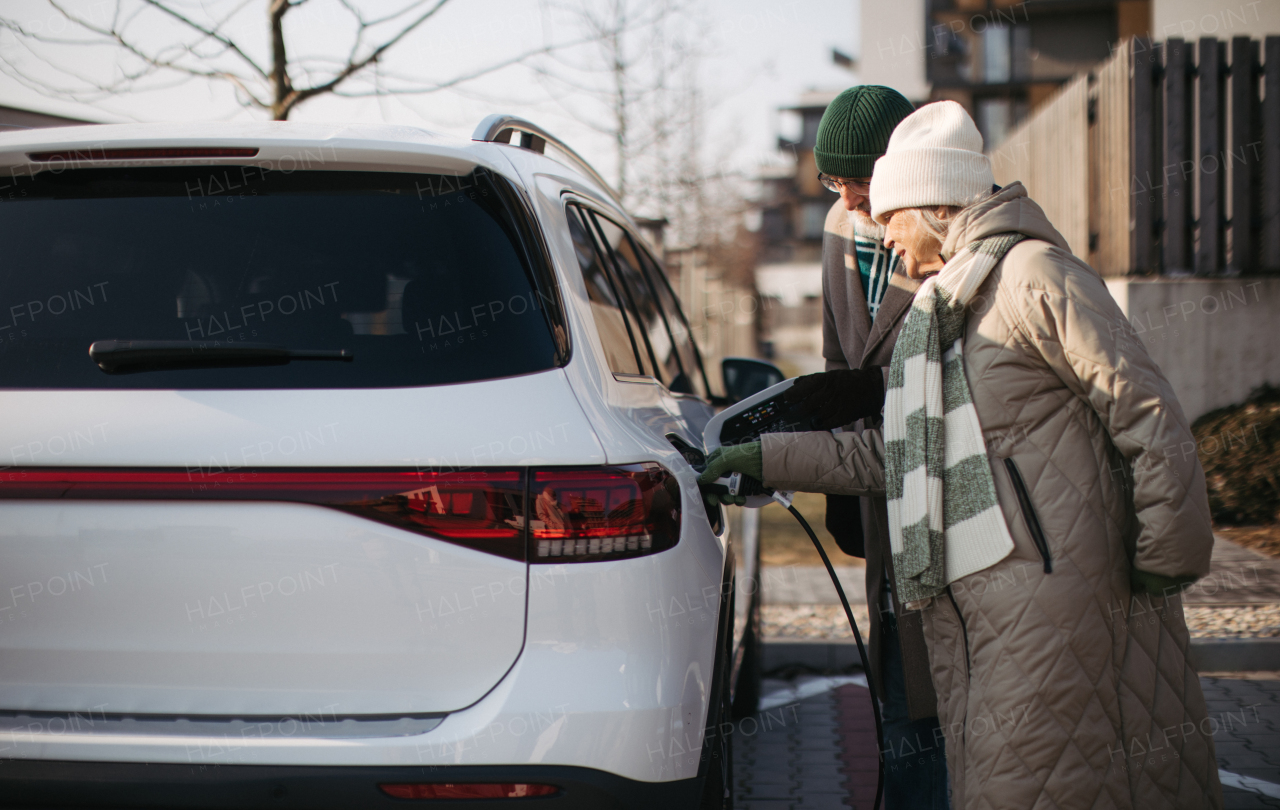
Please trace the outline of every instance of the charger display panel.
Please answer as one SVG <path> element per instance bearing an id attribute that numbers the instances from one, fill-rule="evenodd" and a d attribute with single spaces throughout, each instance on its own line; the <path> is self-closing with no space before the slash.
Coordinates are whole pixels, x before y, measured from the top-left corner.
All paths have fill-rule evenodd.
<path id="1" fill-rule="evenodd" d="M 764 433 L 799 432 L 818 430 L 812 423 L 812 417 L 802 413 L 798 403 L 786 403 L 783 393 L 779 393 L 727 418 L 720 427 L 719 442 L 723 446 L 755 441 Z"/>

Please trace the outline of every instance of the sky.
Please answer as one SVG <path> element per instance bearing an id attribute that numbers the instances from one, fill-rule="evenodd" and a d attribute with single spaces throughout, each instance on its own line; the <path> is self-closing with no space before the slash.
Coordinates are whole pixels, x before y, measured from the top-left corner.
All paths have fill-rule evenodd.
<path id="1" fill-rule="evenodd" d="M 794 134 L 796 123 L 777 109 L 795 103 L 803 91 L 841 89 L 856 83 L 856 74 L 831 62 L 832 47 L 855 55 L 858 50 L 858 0 L 688 0 L 690 24 L 676 34 L 692 42 L 699 53 L 697 75 L 705 105 L 703 136 L 709 160 L 747 170 L 778 158 L 776 136 Z M 610 140 L 591 126 L 602 110 L 581 93 L 566 90 L 517 66 L 453 88 L 425 95 L 348 99 L 321 96 L 297 108 L 292 121 L 386 122 L 424 127 L 466 138 L 487 114 L 505 112 L 528 118 L 566 141 L 611 179 L 615 165 Z M 548 8 L 553 0 L 451 0 L 439 13 L 390 51 L 382 65 L 387 74 L 444 81 L 551 42 L 567 42 L 579 33 Z M 109 97 L 88 105 L 50 96 L 24 86 L 14 73 L 70 82 L 33 59 L 11 31 L 0 31 L 0 104 L 104 121 L 245 120 L 268 118 L 264 112 L 241 107 L 227 83 L 173 77 L 145 91 Z M 345 58 L 352 40 L 354 22 L 337 0 L 310 0 L 286 17 L 286 38 L 297 55 Z M 266 0 L 166 0 L 187 13 L 225 15 L 244 5 L 227 30 L 263 65 L 267 62 Z M 62 69 L 99 80 L 118 75 L 128 64 L 115 49 L 49 45 L 41 52 Z M 47 36 L 67 38 L 66 22 L 43 0 L 3 0 L 0 15 Z M 178 40 L 182 32 L 151 12 L 128 30 L 152 48 Z M 62 0 L 63 8 L 104 25 L 116 9 L 116 0 Z M 401 8 L 406 0 L 351 0 L 370 18 Z M 565 58 L 586 58 L 580 49 Z M 554 0 L 560 4 L 601 0 Z M 123 0 L 126 10 L 137 0 Z"/>

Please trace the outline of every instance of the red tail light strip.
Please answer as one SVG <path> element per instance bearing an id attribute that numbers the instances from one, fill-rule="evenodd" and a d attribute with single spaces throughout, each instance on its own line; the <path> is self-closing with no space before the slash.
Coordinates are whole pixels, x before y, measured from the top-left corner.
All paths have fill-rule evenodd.
<path id="1" fill-rule="evenodd" d="M 70 162 L 157 159 L 211 158 L 254 158 L 260 150 L 256 147 L 153 147 L 151 148 L 104 148 L 70 149 L 29 153 L 28 158 L 36 162 Z"/>
<path id="2" fill-rule="evenodd" d="M 681 512 L 679 488 L 674 476 L 655 463 L 616 467 L 598 467 L 533 471 L 484 469 L 461 472 L 333 470 L 247 470 L 225 473 L 192 472 L 164 469 L 11 468 L 0 473 L 0 500 L 192 500 L 295 502 L 323 506 L 517 560 L 554 563 L 623 559 L 664 551 L 679 542 Z"/>
<path id="3" fill-rule="evenodd" d="M 0 472 L 0 499 L 149 500 L 211 500 L 291 502 L 326 506 L 414 532 L 462 544 L 513 559 L 526 559 L 524 531 L 524 473 L 518 470 L 492 470 L 457 472 L 383 471 L 248 470 L 225 474 L 160 470 L 22 468 Z"/>

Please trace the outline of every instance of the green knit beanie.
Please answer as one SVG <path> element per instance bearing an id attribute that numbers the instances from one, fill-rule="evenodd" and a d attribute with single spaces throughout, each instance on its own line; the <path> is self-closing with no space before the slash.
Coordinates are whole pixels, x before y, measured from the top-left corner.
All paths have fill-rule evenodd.
<path id="1" fill-rule="evenodd" d="M 888 87 L 875 85 L 864 85 L 846 89 L 828 105 L 821 119 L 816 136 L 815 159 L 819 171 L 839 178 L 866 178 L 872 175 L 875 161 L 884 154 L 891 134 L 899 122 L 914 111 L 913 105 L 900 93 Z"/>

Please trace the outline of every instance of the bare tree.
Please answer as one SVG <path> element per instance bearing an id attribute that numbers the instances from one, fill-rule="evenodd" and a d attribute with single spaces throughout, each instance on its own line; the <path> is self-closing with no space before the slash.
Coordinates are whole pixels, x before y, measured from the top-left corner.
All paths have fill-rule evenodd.
<path id="1" fill-rule="evenodd" d="M 147 79 L 202 80 L 231 84 L 241 105 L 267 112 L 276 120 L 285 120 L 302 104 L 325 93 L 348 98 L 432 93 L 473 80 L 535 57 L 582 44 L 587 40 L 542 45 L 490 63 L 469 72 L 436 82 L 386 71 L 382 63 L 389 52 L 436 16 L 450 0 L 410 0 L 392 12 L 369 17 L 354 0 L 334 0 L 329 6 L 349 18 L 351 46 L 344 56 L 300 55 L 303 43 L 288 41 L 285 17 L 322 4 L 323 0 L 211 0 L 187 4 L 178 0 L 103 0 L 75 9 L 68 0 L 45 0 L 64 30 L 54 34 L 51 26 L 37 26 L 0 14 L 0 29 L 8 30 L 44 70 L 25 69 L 5 59 L 0 69 L 27 86 L 48 95 L 87 102 L 141 89 Z M 117 57 L 117 75 L 107 79 L 78 71 L 65 58 L 68 46 L 89 49 L 110 49 Z M 265 4 L 268 54 L 256 54 L 243 33 L 247 13 Z M 166 23 L 178 33 L 172 41 L 150 42 L 144 31 Z M 64 59 L 49 54 L 57 50 Z"/>
<path id="2" fill-rule="evenodd" d="M 569 50 L 533 62 L 548 92 L 579 122 L 608 138 L 612 144 L 617 192 L 628 203 L 646 202 L 653 190 L 648 182 L 653 172 L 636 166 L 659 157 L 655 149 L 664 145 L 682 125 L 671 116 L 674 110 L 668 79 L 677 74 L 689 51 L 674 31 L 687 28 L 687 0 L 549 0 L 545 6 L 545 14 L 591 43 L 590 47 Z"/>

